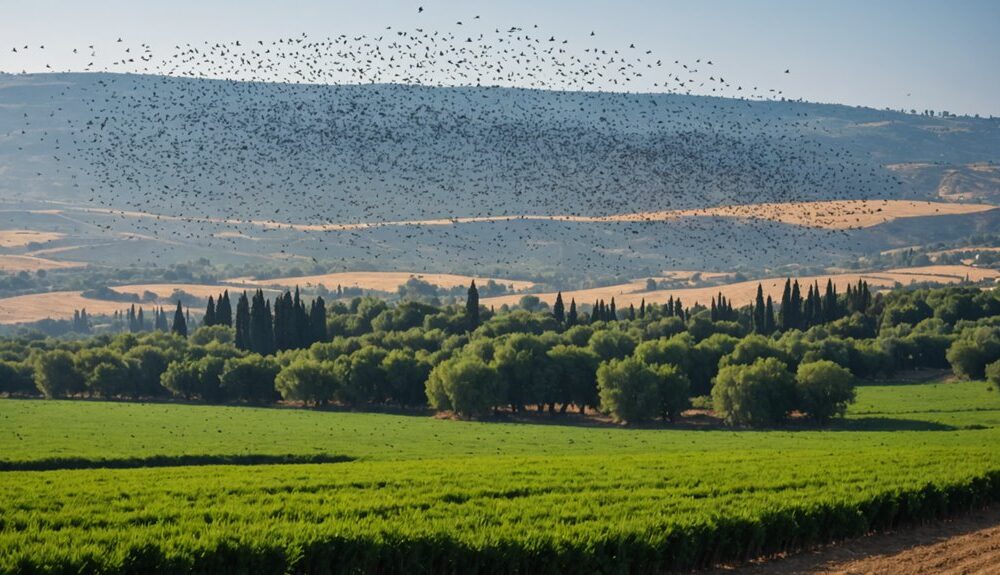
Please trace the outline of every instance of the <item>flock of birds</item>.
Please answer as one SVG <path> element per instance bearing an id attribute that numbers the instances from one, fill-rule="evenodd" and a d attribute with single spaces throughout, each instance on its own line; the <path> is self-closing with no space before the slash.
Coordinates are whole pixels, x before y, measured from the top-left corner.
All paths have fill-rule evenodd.
<path id="1" fill-rule="evenodd" d="M 691 263 L 693 257 L 728 266 L 781 255 L 806 260 L 822 257 L 833 242 L 847 241 L 843 231 L 808 229 L 755 219 L 692 218 L 662 222 L 580 223 L 565 218 L 727 205 L 845 199 L 894 194 L 899 184 L 878 165 L 831 137 L 831 127 L 810 115 L 811 105 L 786 102 L 782 90 L 733 83 L 710 58 L 678 61 L 635 46 L 608 49 L 590 32 L 582 43 L 544 33 L 536 26 L 495 28 L 477 17 L 446 30 L 387 28 L 375 35 L 179 44 L 164 52 L 119 38 L 106 53 L 90 45 L 73 49 L 87 75 L 65 75 L 49 90 L 50 104 L 23 112 L 19 146 L 44 145 L 52 153 L 49 164 L 94 226 L 107 234 L 151 239 L 158 248 L 132 254 L 137 262 L 158 261 L 194 246 L 239 255 L 259 255 L 263 245 L 275 247 L 268 257 L 309 259 L 346 270 L 368 268 L 412 270 L 414 266 L 452 266 L 439 271 L 571 267 L 578 274 L 626 274 L 639 268 L 658 270 Z M 13 56 L 44 50 L 44 46 L 15 46 Z"/>

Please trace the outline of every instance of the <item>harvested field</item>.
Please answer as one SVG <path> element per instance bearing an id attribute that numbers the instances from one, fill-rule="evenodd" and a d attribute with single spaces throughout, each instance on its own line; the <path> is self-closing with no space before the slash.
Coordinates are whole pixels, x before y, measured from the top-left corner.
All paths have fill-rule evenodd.
<path id="1" fill-rule="evenodd" d="M 0 324 L 28 323 L 48 319 L 65 319 L 72 318 L 74 310 L 85 309 L 92 315 L 109 314 L 128 307 L 127 303 L 91 299 L 83 297 L 79 291 L 66 291 L 35 294 L 0 299 Z"/>
<path id="2" fill-rule="evenodd" d="M 762 286 L 766 298 L 769 294 L 775 301 L 780 300 L 786 278 L 782 277 L 748 281 L 710 287 L 644 291 L 645 279 L 606 287 L 564 292 L 562 297 L 567 301 L 574 298 L 578 304 L 590 304 L 599 299 L 609 301 L 613 296 L 619 309 L 632 304 L 638 306 L 644 300 L 650 303 L 663 303 L 671 297 L 680 298 L 685 305 L 697 303 L 706 304 L 720 292 L 736 306 L 742 306 L 751 303 L 755 297 L 758 283 Z M 897 283 L 904 284 L 928 282 L 943 284 L 957 283 L 965 280 L 978 281 L 1000 278 L 1000 272 L 990 269 L 956 265 L 895 269 L 878 272 L 850 273 L 802 277 L 798 278 L 800 284 L 819 283 L 822 288 L 831 279 L 839 292 L 843 292 L 849 284 L 855 284 L 863 278 L 873 288 L 891 288 Z M 483 299 L 482 303 L 487 306 L 514 305 L 520 300 L 522 294 Z M 556 293 L 534 294 L 550 305 L 555 301 Z"/>
<path id="3" fill-rule="evenodd" d="M 116 292 L 141 296 L 147 292 L 155 293 L 158 299 L 168 299 L 175 291 L 179 290 L 191 295 L 201 298 L 216 297 L 228 289 L 231 296 L 243 291 L 243 287 L 219 284 L 214 285 L 200 284 L 135 284 L 137 285 L 117 286 L 111 288 Z M 272 296 L 276 294 L 278 290 L 264 290 L 268 295 Z"/>
<path id="4" fill-rule="evenodd" d="M 900 200 L 846 200 L 785 203 L 768 203 L 722 206 L 682 210 L 652 211 L 601 216 L 573 215 L 540 215 L 526 214 L 502 216 L 481 216 L 415 220 L 314 224 L 265 220 L 231 220 L 216 218 L 185 218 L 145 212 L 116 210 L 103 208 L 66 208 L 67 210 L 88 213 L 101 213 L 130 218 L 150 218 L 160 220 L 193 221 L 208 223 L 303 231 L 348 231 L 391 226 L 442 226 L 468 223 L 531 220 L 562 221 L 592 223 L 625 222 L 659 222 L 691 217 L 717 217 L 774 221 L 801 226 L 829 229 L 846 229 L 870 227 L 902 218 L 979 213 L 995 209 L 993 204 L 956 203 Z"/>
<path id="5" fill-rule="evenodd" d="M 22 271 L 31 272 L 35 272 L 39 270 L 46 270 L 63 269 L 85 267 L 87 264 L 76 262 L 58 261 L 39 257 L 22 255 L 0 255 L 0 272 L 13 273 L 17 273 Z"/>
<path id="6" fill-rule="evenodd" d="M 23 247 L 33 243 L 44 243 L 60 239 L 65 236 L 59 233 L 51 232 L 44 232 L 29 230 L 5 230 L 0 232 L 0 248 L 12 248 Z"/>
<path id="7" fill-rule="evenodd" d="M 343 272 L 320 275 L 256 280 L 249 278 L 235 278 L 228 281 L 234 284 L 250 287 L 269 287 L 292 288 L 296 286 L 304 287 L 315 287 L 322 285 L 331 290 L 336 290 L 337 286 L 350 287 L 389 292 L 395 292 L 399 286 L 405 284 L 410 278 L 416 278 L 445 289 L 449 289 L 458 286 L 467 286 L 474 279 L 480 286 L 491 280 L 519 291 L 532 288 L 535 284 L 531 282 L 493 278 L 485 278 L 451 274 L 445 274 L 402 272 Z"/>

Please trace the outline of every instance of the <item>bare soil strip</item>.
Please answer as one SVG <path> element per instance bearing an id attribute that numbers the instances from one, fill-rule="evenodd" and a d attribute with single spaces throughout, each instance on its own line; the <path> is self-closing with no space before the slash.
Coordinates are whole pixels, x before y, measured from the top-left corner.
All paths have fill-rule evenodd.
<path id="1" fill-rule="evenodd" d="M 794 555 L 742 565 L 725 567 L 711 571 L 706 575 L 785 575 L 802 574 L 845 575 L 945 575 L 976 574 L 991 575 L 1000 574 L 1000 507 L 989 510 L 979 511 L 951 520 L 874 535 Z"/>

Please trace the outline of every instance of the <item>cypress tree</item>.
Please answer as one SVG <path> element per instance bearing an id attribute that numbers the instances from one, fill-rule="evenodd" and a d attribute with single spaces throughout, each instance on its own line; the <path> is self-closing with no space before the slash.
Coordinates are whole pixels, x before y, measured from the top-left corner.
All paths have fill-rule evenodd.
<path id="1" fill-rule="evenodd" d="M 236 311 L 235 324 L 235 344 L 238 349 L 245 350 L 251 349 L 251 330 L 250 326 L 251 320 L 249 300 L 245 291 L 238 300 Z"/>
<path id="2" fill-rule="evenodd" d="M 712 322 L 718 321 L 718 315 L 717 311 L 716 300 L 714 296 L 711 298 L 710 313 L 710 318 Z"/>
<path id="3" fill-rule="evenodd" d="M 215 325 L 216 317 L 216 312 L 214 298 L 210 295 L 207 305 L 205 314 L 201 325 L 207 326 Z"/>
<path id="4" fill-rule="evenodd" d="M 259 288 L 254 295 L 252 300 L 250 312 L 250 323 L 249 327 L 250 335 L 250 350 L 261 355 L 268 355 L 271 351 L 269 341 L 270 341 L 271 325 L 270 313 L 266 306 L 266 302 L 262 292 Z"/>
<path id="5" fill-rule="evenodd" d="M 325 302 L 322 297 L 318 296 L 312 303 L 309 317 L 310 343 L 313 343 L 325 341 L 327 337 L 326 314 Z"/>
<path id="6" fill-rule="evenodd" d="M 609 308 L 609 312 L 608 316 L 611 321 L 617 321 L 618 319 L 617 315 L 616 310 L 615 298 L 612 296 Z"/>
<path id="7" fill-rule="evenodd" d="M 553 306 L 553 314 L 555 318 L 560 324 L 564 323 L 565 319 L 565 310 L 563 301 L 561 291 L 557 293 L 557 296 Z"/>
<path id="8" fill-rule="evenodd" d="M 641 303 L 639 310 L 639 315 L 640 319 L 644 319 L 645 317 L 646 309 L 646 305 L 645 300 L 646 299 L 642 298 Z"/>
<path id="9" fill-rule="evenodd" d="M 630 303 L 629 308 L 628 319 L 631 320 L 635 320 L 636 318 L 636 311 L 634 305 L 635 304 Z"/>
<path id="10" fill-rule="evenodd" d="M 803 327 L 802 320 L 802 300 L 801 293 L 798 281 L 793 281 L 790 302 L 790 314 L 792 318 L 791 329 L 800 329 Z"/>
<path id="11" fill-rule="evenodd" d="M 466 310 L 466 317 L 468 324 L 468 329 L 471 331 L 476 329 L 480 324 L 479 293 L 474 280 L 472 280 L 467 291 Z"/>
<path id="12" fill-rule="evenodd" d="M 575 298 L 571 298 L 571 302 L 567 316 L 567 326 L 571 327 L 577 323 L 578 319 L 578 314 L 575 302 Z"/>
<path id="13" fill-rule="evenodd" d="M 227 289 L 218 300 L 215 313 L 215 321 L 216 325 L 222 325 L 228 327 L 233 327 L 233 312 L 228 291 Z"/>
<path id="14" fill-rule="evenodd" d="M 600 304 L 599 300 L 595 300 L 592 309 L 590 318 L 590 322 L 595 323 L 600 320 Z"/>
<path id="15" fill-rule="evenodd" d="M 780 313 L 781 323 L 781 327 L 784 332 L 793 328 L 794 316 L 792 309 L 791 294 L 791 282 L 790 278 L 786 278 L 786 283 L 785 283 L 782 295 Z"/>
<path id="16" fill-rule="evenodd" d="M 178 301 L 174 316 L 172 328 L 171 329 L 172 333 L 179 335 L 186 338 L 188 334 L 187 327 L 187 323 L 183 309 L 180 301 Z"/>
<path id="17" fill-rule="evenodd" d="M 766 321 L 766 316 L 765 303 L 763 293 L 762 286 L 759 282 L 755 299 L 752 316 L 753 320 L 753 328 L 756 333 L 766 333 L 766 329 L 765 325 Z"/>
<path id="18" fill-rule="evenodd" d="M 770 335 L 776 330 L 776 324 L 773 303 L 770 294 L 766 299 L 765 310 L 764 333 Z"/>
<path id="19" fill-rule="evenodd" d="M 672 294 L 669 298 L 667 308 L 667 312 L 668 316 L 672 316 L 671 317 L 675 315 L 674 300 Z"/>
<path id="20" fill-rule="evenodd" d="M 137 318 L 136 319 L 138 331 L 145 331 L 145 324 L 143 308 L 141 306 L 138 310 Z"/>
<path id="21" fill-rule="evenodd" d="M 674 315 L 682 320 L 685 320 L 685 316 L 683 307 L 680 298 L 674 299 L 674 313 L 671 315 Z"/>

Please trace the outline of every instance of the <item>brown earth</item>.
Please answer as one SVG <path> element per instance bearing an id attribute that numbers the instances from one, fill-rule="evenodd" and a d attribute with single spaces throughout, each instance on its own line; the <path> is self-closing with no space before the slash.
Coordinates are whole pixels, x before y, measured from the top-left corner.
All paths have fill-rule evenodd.
<path id="1" fill-rule="evenodd" d="M 783 575 L 806 574 L 841 575 L 943 575 L 1000 574 L 1000 508 L 975 512 L 951 520 L 874 535 L 789 556 L 742 565 L 725 567 L 711 571 L 706 575 Z"/>

